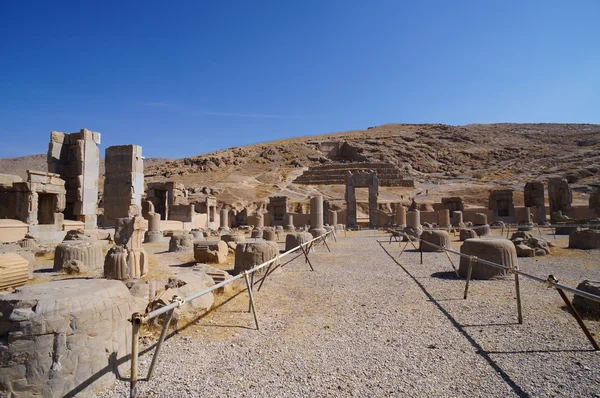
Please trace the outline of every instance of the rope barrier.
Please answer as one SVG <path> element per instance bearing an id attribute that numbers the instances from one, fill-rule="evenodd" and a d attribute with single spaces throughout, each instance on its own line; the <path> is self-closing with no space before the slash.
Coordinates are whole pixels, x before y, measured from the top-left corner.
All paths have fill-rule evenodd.
<path id="1" fill-rule="evenodd" d="M 334 236 L 336 231 L 332 230 L 299 245 L 281 254 L 274 258 L 212 286 L 184 298 L 178 296 L 174 296 L 169 304 L 158 309 L 144 314 L 136 313 L 132 314 L 130 321 L 132 322 L 132 351 L 131 364 L 130 397 L 137 397 L 138 367 L 137 367 L 139 352 L 139 333 L 141 324 L 146 323 L 152 319 L 169 312 L 167 321 L 163 327 L 146 379 L 146 381 L 150 380 L 155 366 L 160 349 L 173 316 L 175 308 L 177 308 L 239 279 L 244 278 L 246 283 L 249 296 L 249 312 L 252 312 L 255 322 L 257 330 L 259 329 L 258 320 L 254 305 L 253 288 L 253 279 L 255 273 L 265 267 L 270 266 L 275 262 L 301 249 L 312 271 L 315 271 L 308 258 L 308 254 L 313 246 L 322 242 L 330 252 L 326 239 L 330 234 Z M 248 279 L 250 274 L 252 278 L 252 282 Z M 310 245 L 308 250 L 304 247 Z"/>
<path id="2" fill-rule="evenodd" d="M 522 271 L 517 268 L 510 267 L 479 258 L 475 256 L 465 254 L 424 240 L 420 238 L 417 238 L 421 246 L 421 265 L 423 252 L 422 248 L 424 244 L 431 246 L 441 251 L 448 253 L 452 253 L 469 260 L 469 268 L 468 268 L 464 295 L 464 299 L 467 299 L 468 288 L 471 277 L 473 263 L 479 263 L 508 271 L 509 274 L 514 274 L 517 299 L 518 320 L 521 325 L 522 321 L 522 312 L 520 291 L 519 276 L 522 276 L 540 283 L 545 284 L 547 288 L 552 288 L 556 289 L 583 331 L 586 336 L 596 351 L 600 351 L 600 347 L 593 336 L 589 331 L 572 303 L 567 297 L 563 291 L 567 291 L 584 298 L 600 303 L 600 297 L 590 293 L 560 283 L 558 279 L 551 274 L 545 279 Z M 400 255 L 404 252 L 403 248 Z"/>

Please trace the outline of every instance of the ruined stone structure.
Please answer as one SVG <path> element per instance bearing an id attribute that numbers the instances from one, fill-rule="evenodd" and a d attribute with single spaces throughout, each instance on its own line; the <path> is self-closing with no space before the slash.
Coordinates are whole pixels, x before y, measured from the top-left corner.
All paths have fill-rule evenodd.
<path id="1" fill-rule="evenodd" d="M 152 182 L 147 184 L 147 200 L 151 202 L 154 206 L 154 211 L 160 215 L 162 220 L 169 220 L 170 210 L 173 206 L 188 205 L 188 196 L 184 184 L 171 181 L 166 182 Z"/>
<path id="2" fill-rule="evenodd" d="M 406 211 L 407 211 L 406 207 L 401 204 L 398 204 L 396 208 L 396 225 L 400 227 L 402 227 L 406 226 Z"/>
<path id="3" fill-rule="evenodd" d="M 222 208 L 220 214 L 220 224 L 219 231 L 223 232 L 227 232 L 230 230 L 229 225 L 228 216 L 229 212 L 226 208 Z"/>
<path id="4" fill-rule="evenodd" d="M 514 222 L 515 212 L 513 198 L 513 190 L 492 190 L 490 192 L 488 204 L 488 209 L 493 211 L 495 220 L 498 221 Z"/>
<path id="5" fill-rule="evenodd" d="M 208 229 L 217 230 L 216 216 L 217 212 L 217 199 L 212 196 L 207 196 L 204 200 L 204 202 L 197 205 L 200 208 L 200 212 L 206 212 L 207 216 L 206 228 Z"/>
<path id="6" fill-rule="evenodd" d="M 450 211 L 447 209 L 443 209 L 438 211 L 438 225 L 441 227 L 449 227 L 451 226 L 450 217 Z"/>
<path id="7" fill-rule="evenodd" d="M 570 216 L 572 215 L 571 211 L 572 193 L 570 188 L 566 179 L 562 178 L 550 178 L 548 181 L 548 192 L 551 218 L 553 213 L 562 212 L 563 215 Z M 559 220 L 551 219 L 552 224 Z"/>
<path id="8" fill-rule="evenodd" d="M 510 240 L 504 239 L 466 239 L 460 249 L 461 253 L 479 258 L 511 268 L 518 268 L 518 260 L 515 246 Z M 507 275 L 507 271 L 503 269 L 489 266 L 480 262 L 472 262 L 472 273 L 471 277 L 474 279 L 489 279 Z M 459 276 L 466 277 L 469 266 L 469 259 L 461 256 L 458 270 Z"/>
<path id="9" fill-rule="evenodd" d="M 444 197 L 446 198 L 442 198 L 442 206 L 450 211 L 450 216 L 452 217 L 455 211 L 465 212 L 464 211 L 464 205 L 461 197 Z"/>
<path id="10" fill-rule="evenodd" d="M 163 234 L 161 228 L 161 218 L 160 214 L 156 213 L 153 203 L 147 200 L 142 202 L 142 215 L 148 222 L 148 230 L 145 234 L 145 242 L 151 243 L 154 242 L 158 242 L 162 240 Z"/>
<path id="11" fill-rule="evenodd" d="M 100 279 L 73 279 L 23 286 L 14 293 L 0 296 L 0 350 L 3 354 L 0 363 L 0 396 L 55 397 L 89 396 L 103 388 L 107 388 L 128 371 L 128 356 L 131 352 L 131 323 L 127 320 L 133 312 L 142 310 L 134 307 L 131 295 L 124 283 Z"/>
<path id="12" fill-rule="evenodd" d="M 542 224 L 546 222 L 546 214 L 544 192 L 544 186 L 542 182 L 536 181 L 530 181 L 532 182 L 527 182 L 524 188 L 524 203 L 525 207 L 533 208 L 535 217 L 534 219 L 537 223 Z"/>
<path id="13" fill-rule="evenodd" d="M 141 199 L 144 192 L 144 176 L 142 150 L 142 146 L 132 145 L 123 145 L 119 146 L 111 146 L 106 149 L 105 162 L 105 175 L 103 201 L 104 205 L 104 217 L 106 225 L 114 225 L 117 219 L 122 218 L 126 218 L 141 215 Z"/>
<path id="14" fill-rule="evenodd" d="M 310 222 L 311 228 L 310 232 L 315 238 L 325 233 L 323 215 L 323 198 L 320 194 L 310 199 Z"/>
<path id="15" fill-rule="evenodd" d="M 283 226 L 285 223 L 285 215 L 289 212 L 288 203 L 288 197 L 284 196 L 277 196 L 275 197 L 269 197 L 269 202 L 267 206 L 267 209 L 269 213 L 270 223 L 271 226 L 275 226 L 279 225 Z"/>
<path id="16" fill-rule="evenodd" d="M 433 230 L 429 231 L 423 231 L 420 237 L 421 237 L 419 249 L 425 252 L 435 252 L 442 251 L 435 246 L 450 248 L 450 237 L 447 231 Z M 430 243 L 436 246 L 430 245 L 426 243 Z"/>
<path id="17" fill-rule="evenodd" d="M 73 261 L 79 261 L 88 269 L 94 270 L 101 269 L 104 261 L 104 254 L 103 256 L 104 247 L 100 241 L 98 241 L 97 236 L 86 232 L 83 230 L 74 230 L 68 232 L 63 242 L 56 247 L 54 257 L 53 270 L 57 272 L 65 271 L 69 263 Z"/>
<path id="18" fill-rule="evenodd" d="M 51 132 L 49 148 L 47 156 L 48 172 L 57 174 L 65 181 L 66 199 L 64 210 L 65 219 L 83 222 L 85 228 L 97 228 L 98 181 L 99 177 L 99 154 L 100 134 L 83 128 L 80 132 L 71 133 Z"/>
<path id="19" fill-rule="evenodd" d="M 345 197 L 347 208 L 347 226 L 351 228 L 357 226 L 357 209 L 355 188 L 360 187 L 369 187 L 369 228 L 376 228 L 379 226 L 378 211 L 378 194 L 379 180 L 376 172 L 372 171 L 359 171 L 354 173 L 350 172 L 346 172 L 346 192 Z"/>
<path id="20" fill-rule="evenodd" d="M 294 183 L 312 185 L 341 185 L 346 183 L 346 174 L 349 172 L 353 174 L 372 172 L 376 173 L 381 186 L 414 187 L 414 180 L 410 179 L 405 179 L 403 174 L 395 165 L 387 163 L 367 162 L 360 163 L 347 163 L 329 164 L 311 167 L 295 180 Z"/>
<path id="21" fill-rule="evenodd" d="M 452 215 L 452 226 L 459 227 L 460 227 L 464 226 L 463 216 L 463 212 L 461 211 L 454 211 Z"/>
<path id="22" fill-rule="evenodd" d="M 144 235 L 148 227 L 148 223 L 142 216 L 134 216 L 136 217 L 120 218 L 116 220 L 114 240 L 115 244 L 106 255 L 104 263 L 104 276 L 108 279 L 116 279 L 123 280 L 144 277 L 148 272 L 148 256 L 142 246 Z"/>
<path id="23" fill-rule="evenodd" d="M 194 255 L 194 259 L 199 262 L 204 263 L 221 264 L 227 262 L 228 247 L 226 242 L 222 240 L 213 240 L 211 241 L 200 241 L 194 242 L 193 247 Z"/>
<path id="24" fill-rule="evenodd" d="M 0 253 L 0 291 L 9 288 L 13 288 L 24 285 L 29 278 L 29 264 L 27 260 L 17 253 Z"/>
<path id="25" fill-rule="evenodd" d="M 287 214 L 286 217 L 286 222 L 284 228 L 287 231 L 294 231 L 295 229 L 293 218 L 293 215 L 291 214 Z"/>
<path id="26" fill-rule="evenodd" d="M 13 182 L 11 186 L 5 185 L 0 185 L 0 218 L 7 218 L 21 221 L 29 226 L 29 232 L 36 235 L 43 234 L 51 234 L 57 231 L 61 231 L 63 227 L 64 216 L 62 212 L 66 205 L 66 196 L 65 183 L 58 174 L 27 170 L 27 182 Z"/>
<path id="27" fill-rule="evenodd" d="M 279 249 L 276 242 L 266 241 L 265 242 L 245 243 L 240 243 L 236 246 L 235 255 L 234 273 L 236 274 L 252 268 L 257 265 L 261 264 L 274 258 L 279 255 Z M 267 270 L 266 266 L 256 273 L 259 274 L 264 274 Z M 277 260 L 272 264 L 272 268 L 279 265 Z"/>

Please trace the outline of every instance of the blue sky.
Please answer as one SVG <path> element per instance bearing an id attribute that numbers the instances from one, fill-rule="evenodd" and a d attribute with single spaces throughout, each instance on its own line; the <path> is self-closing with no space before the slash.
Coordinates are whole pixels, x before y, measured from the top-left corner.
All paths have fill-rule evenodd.
<path id="1" fill-rule="evenodd" d="M 555 122 L 600 123 L 600 0 L 460 1 L 280 1 L 128 1 L 120 2 L 2 1 L 0 7 L 0 158 L 46 152 L 50 130 L 72 132 L 84 127 L 102 133 L 102 154 L 106 146 L 133 143 L 142 145 L 145 157 L 184 157 L 224 148 L 294 136 L 313 135 L 364 128 L 385 123 L 428 123 Z"/>

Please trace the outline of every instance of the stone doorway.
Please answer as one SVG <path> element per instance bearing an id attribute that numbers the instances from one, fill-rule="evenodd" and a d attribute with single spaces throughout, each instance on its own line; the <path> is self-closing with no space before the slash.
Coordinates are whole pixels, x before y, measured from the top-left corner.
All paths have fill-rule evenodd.
<path id="1" fill-rule="evenodd" d="M 360 171 L 355 173 L 347 172 L 346 177 L 346 193 L 345 197 L 347 206 L 347 226 L 351 228 L 357 227 L 357 213 L 356 192 L 356 188 L 368 188 L 369 192 L 369 228 L 376 228 L 379 226 L 378 211 L 378 191 L 379 181 L 376 172 L 370 171 L 366 172 Z"/>
<path id="2" fill-rule="evenodd" d="M 38 209 L 37 214 L 38 224 L 46 224 L 44 225 L 54 224 L 54 214 L 56 211 L 58 200 L 58 195 L 54 194 L 44 193 L 38 193 Z"/>

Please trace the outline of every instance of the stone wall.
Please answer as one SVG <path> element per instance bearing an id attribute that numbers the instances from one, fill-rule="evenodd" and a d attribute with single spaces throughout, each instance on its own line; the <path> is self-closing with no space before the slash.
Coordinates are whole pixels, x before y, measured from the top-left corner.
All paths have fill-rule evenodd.
<path id="1" fill-rule="evenodd" d="M 103 201 L 104 205 L 104 216 L 106 225 L 114 225 L 116 219 L 129 217 L 137 215 L 141 206 L 141 198 L 144 193 L 144 175 L 143 166 L 142 147 L 135 145 L 124 145 L 120 146 L 111 146 L 106 149 L 105 166 L 105 175 Z"/>
<path id="2" fill-rule="evenodd" d="M 49 172 L 58 174 L 65 182 L 66 194 L 65 218 L 84 222 L 86 228 L 97 228 L 97 213 L 99 166 L 100 162 L 98 145 L 100 144 L 100 133 L 90 131 L 82 128 L 79 132 L 71 133 L 51 132 L 49 148 L 47 158 Z"/>
<path id="3" fill-rule="evenodd" d="M 293 182 L 297 184 L 318 185 L 341 185 L 345 184 L 345 176 L 347 171 L 355 172 L 372 170 L 376 172 L 380 182 L 379 185 L 384 186 L 414 187 L 414 180 L 405 178 L 403 174 L 395 165 L 387 163 L 367 162 L 361 162 L 359 163 L 343 163 L 329 164 L 318 166 L 312 166 Z"/>

